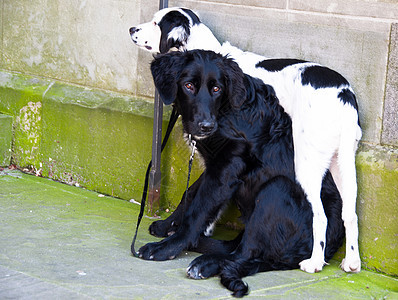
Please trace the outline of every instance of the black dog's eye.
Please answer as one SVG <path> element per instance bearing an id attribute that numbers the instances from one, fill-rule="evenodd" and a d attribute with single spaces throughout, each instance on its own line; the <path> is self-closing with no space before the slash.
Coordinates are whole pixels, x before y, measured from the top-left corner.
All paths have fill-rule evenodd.
<path id="1" fill-rule="evenodd" d="M 193 83 L 189 82 L 185 83 L 185 86 L 189 91 L 194 92 L 195 88 Z"/>
<path id="2" fill-rule="evenodd" d="M 212 88 L 212 92 L 215 93 L 219 93 L 221 90 L 221 88 L 217 86 L 215 86 Z"/>
<path id="3" fill-rule="evenodd" d="M 157 22 L 154 21 L 153 24 L 155 27 L 157 24 Z"/>

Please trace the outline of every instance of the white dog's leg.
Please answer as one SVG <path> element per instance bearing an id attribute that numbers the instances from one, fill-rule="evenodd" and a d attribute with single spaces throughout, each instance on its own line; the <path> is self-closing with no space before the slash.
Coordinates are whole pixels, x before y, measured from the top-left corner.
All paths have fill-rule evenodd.
<path id="1" fill-rule="evenodd" d="M 341 267 L 345 272 L 359 272 L 361 269 L 361 264 L 358 243 L 358 220 L 356 211 L 357 184 L 356 179 L 355 156 L 357 145 L 361 135 L 359 127 L 352 130 L 346 130 L 342 135 L 341 142 L 337 157 L 332 163 L 331 171 L 341 195 L 343 203 L 342 216 L 346 232 L 346 255 L 342 262 Z M 352 126 L 347 128 L 352 128 Z"/>
<path id="2" fill-rule="evenodd" d="M 314 130 L 305 130 L 293 121 L 293 129 L 295 160 L 295 171 L 297 179 L 307 196 L 307 198 L 312 207 L 313 215 L 313 246 L 311 258 L 301 261 L 300 266 L 301 270 L 312 273 L 321 271 L 325 263 L 324 258 L 324 254 L 327 241 L 326 240 L 327 220 L 320 197 L 323 178 L 325 172 L 329 167 L 331 158 L 334 152 L 331 145 L 325 144 L 313 143 L 314 139 L 322 133 L 325 129 L 315 126 L 309 123 L 306 127 Z M 312 120 L 311 116 L 308 116 L 307 120 Z"/>
<path id="3" fill-rule="evenodd" d="M 300 166 L 296 172 L 298 179 L 307 195 L 307 198 L 311 204 L 313 212 L 313 237 L 314 243 L 311 258 L 305 260 L 300 263 L 300 269 L 308 273 L 312 273 L 321 271 L 325 263 L 324 258 L 324 252 L 326 245 L 326 238 L 327 220 L 320 197 L 320 193 L 322 181 L 323 173 L 314 174 L 316 172 L 311 172 L 309 168 L 305 169 L 305 174 L 308 170 L 311 174 L 301 175 Z"/>

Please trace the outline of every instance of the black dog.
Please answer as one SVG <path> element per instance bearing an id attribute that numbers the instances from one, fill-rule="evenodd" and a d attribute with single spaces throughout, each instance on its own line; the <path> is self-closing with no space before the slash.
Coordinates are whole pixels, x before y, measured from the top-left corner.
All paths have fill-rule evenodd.
<path id="1" fill-rule="evenodd" d="M 148 260 L 162 260 L 173 259 L 184 249 L 194 250 L 205 254 L 194 260 L 187 269 L 188 277 L 197 279 L 220 275 L 222 284 L 233 292 L 234 296 L 244 296 L 248 290 L 241 277 L 269 270 L 282 270 L 298 268 L 301 261 L 310 257 L 313 245 L 312 226 L 312 209 L 302 189 L 295 179 L 291 120 L 280 105 L 271 86 L 266 85 L 261 81 L 244 74 L 235 62 L 211 51 L 195 50 L 187 52 L 175 52 L 159 56 L 152 62 L 151 69 L 155 84 L 165 104 L 174 103 L 182 117 L 184 132 L 193 136 L 197 143 L 197 147 L 205 162 L 205 171 L 189 189 L 185 207 L 181 204 L 167 220 L 153 223 L 150 229 L 152 234 L 164 236 L 176 232 L 158 243 L 150 243 L 140 248 L 139 256 Z M 328 221 L 325 257 L 328 261 L 343 243 L 344 228 L 341 216 L 341 198 L 331 176 L 328 172 L 324 178 L 321 197 Z M 215 221 L 220 212 L 230 201 L 234 201 L 240 210 L 245 229 L 234 241 L 217 241 L 202 235 L 207 226 Z M 182 214 L 182 223 L 177 225 Z"/>

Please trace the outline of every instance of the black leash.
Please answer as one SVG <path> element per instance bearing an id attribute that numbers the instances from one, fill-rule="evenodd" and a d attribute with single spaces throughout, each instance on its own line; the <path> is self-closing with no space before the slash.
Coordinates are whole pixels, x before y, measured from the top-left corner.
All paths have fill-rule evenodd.
<path id="1" fill-rule="evenodd" d="M 148 183 L 150 170 L 152 166 L 152 160 L 151 160 L 148 165 L 147 172 L 146 170 L 145 180 L 142 198 L 141 203 L 140 212 L 138 217 L 136 229 L 134 237 L 131 246 L 131 250 L 132 254 L 136 257 L 138 257 L 138 253 L 136 252 L 135 247 L 134 247 L 137 236 L 140 223 L 144 214 L 146 198 L 147 198 Z M 172 130 L 178 118 L 179 114 L 177 111 L 176 107 L 173 106 L 173 110 L 170 117 L 169 123 L 167 128 L 166 133 L 162 142 L 161 149 L 161 153 L 165 147 Z"/>
<path id="2" fill-rule="evenodd" d="M 188 192 L 190 178 L 192 167 L 194 157 L 196 149 L 196 141 L 191 139 L 193 138 L 192 137 L 190 133 L 189 136 L 189 143 L 192 149 L 188 167 L 188 173 L 186 189 L 185 194 L 183 206 L 184 210 L 185 210 L 186 201 Z M 183 218 L 184 213 L 183 213 L 181 218 Z M 181 225 L 182 223 L 182 219 L 180 223 Z"/>

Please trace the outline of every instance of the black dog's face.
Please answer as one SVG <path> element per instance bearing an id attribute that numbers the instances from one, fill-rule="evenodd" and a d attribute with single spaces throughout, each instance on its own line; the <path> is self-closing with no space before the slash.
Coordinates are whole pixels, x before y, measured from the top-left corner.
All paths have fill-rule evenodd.
<path id="1" fill-rule="evenodd" d="M 197 139 L 205 138 L 215 132 L 217 128 L 217 118 L 225 93 L 224 89 L 226 85 L 225 81 L 225 77 L 221 70 L 215 65 L 205 61 L 190 61 L 181 72 L 181 76 L 177 83 L 178 87 L 177 95 L 178 105 L 182 115 L 185 133 L 192 134 Z"/>
<path id="2" fill-rule="evenodd" d="M 185 133 L 190 134 L 197 139 L 202 139 L 211 135 L 216 131 L 218 126 L 217 119 L 222 110 L 231 107 L 239 107 L 245 98 L 246 94 L 243 82 L 243 73 L 235 62 L 211 51 L 195 50 L 186 52 L 174 52 L 157 57 L 150 67 L 154 78 L 155 85 L 162 99 L 165 104 L 170 104 L 174 102 L 179 112 L 182 116 L 182 120 Z"/>

